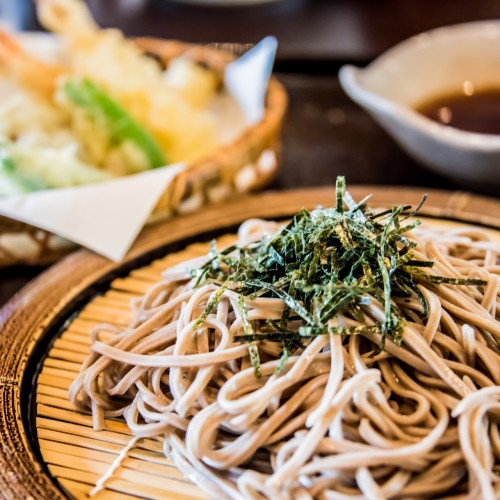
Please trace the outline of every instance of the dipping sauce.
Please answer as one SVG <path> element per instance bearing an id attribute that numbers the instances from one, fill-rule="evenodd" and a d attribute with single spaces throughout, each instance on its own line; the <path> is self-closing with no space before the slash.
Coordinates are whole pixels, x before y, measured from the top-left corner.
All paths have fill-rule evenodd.
<path id="1" fill-rule="evenodd" d="M 472 81 L 465 81 L 461 90 L 454 93 L 442 95 L 425 102 L 415 108 L 418 112 L 439 123 L 467 131 L 500 135 L 500 88 L 487 89 L 475 91 Z"/>

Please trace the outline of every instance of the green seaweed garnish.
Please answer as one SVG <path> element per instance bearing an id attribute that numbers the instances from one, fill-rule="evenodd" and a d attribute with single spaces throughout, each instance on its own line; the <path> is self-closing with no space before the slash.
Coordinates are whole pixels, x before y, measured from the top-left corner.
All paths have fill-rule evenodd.
<path id="1" fill-rule="evenodd" d="M 413 253 L 416 243 L 404 235 L 419 225 L 421 221 L 405 222 L 417 212 L 425 201 L 425 196 L 415 211 L 403 204 L 375 214 L 366 205 L 369 196 L 357 204 L 346 190 L 345 178 L 339 177 L 336 184 L 336 208 L 318 208 L 309 212 L 301 209 L 290 222 L 273 236 L 242 246 L 234 245 L 218 253 L 212 245 L 208 261 L 198 269 L 190 271 L 197 286 L 207 282 L 218 284 L 221 288 L 214 293 L 196 325 L 200 325 L 213 310 L 222 296 L 221 290 L 230 289 L 240 294 L 237 307 L 242 320 L 243 334 L 235 336 L 234 340 L 248 342 L 250 357 L 256 376 L 260 376 L 259 368 L 260 360 L 258 346 L 260 341 L 281 343 L 281 357 L 277 371 L 282 370 L 292 350 L 303 345 L 304 340 L 327 334 L 353 335 L 371 332 L 381 334 L 380 349 L 384 348 L 387 335 L 397 344 L 401 344 L 406 321 L 394 297 L 416 297 L 422 305 L 423 317 L 428 317 L 428 303 L 418 287 L 418 283 L 483 286 L 487 282 L 476 279 L 460 279 L 429 275 L 424 270 L 433 267 L 433 262 L 418 260 Z M 253 324 L 249 320 L 245 304 L 257 297 L 272 297 L 282 299 L 285 306 L 280 320 Z M 382 305 L 385 318 L 377 323 L 365 308 L 374 299 Z M 362 323 L 359 327 L 344 327 L 335 320 L 340 314 Z M 295 329 L 288 327 L 291 319 L 301 318 L 302 325 Z"/>

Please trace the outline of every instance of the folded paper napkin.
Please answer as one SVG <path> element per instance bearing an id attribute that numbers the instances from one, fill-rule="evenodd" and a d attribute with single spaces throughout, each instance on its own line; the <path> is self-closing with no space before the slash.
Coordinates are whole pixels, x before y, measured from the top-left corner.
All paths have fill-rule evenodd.
<path id="1" fill-rule="evenodd" d="M 0 198 L 0 215 L 24 222 L 61 236 L 90 249 L 114 261 L 120 261 L 125 255 L 147 221 L 160 197 L 178 174 L 188 167 L 184 164 L 175 164 L 127 177 L 120 178 L 97 184 L 35 192 L 25 195 Z M 265 103 L 265 96 L 277 46 L 276 40 L 268 36 L 238 60 L 231 63 L 226 67 L 225 78 L 226 87 L 236 101 L 244 116 L 246 125 L 254 124 L 263 118 Z"/>

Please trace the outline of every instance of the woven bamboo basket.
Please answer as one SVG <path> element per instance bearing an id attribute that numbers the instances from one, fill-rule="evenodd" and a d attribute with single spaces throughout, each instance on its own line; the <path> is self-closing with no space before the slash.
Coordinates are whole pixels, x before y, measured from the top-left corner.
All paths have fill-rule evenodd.
<path id="1" fill-rule="evenodd" d="M 280 156 L 280 137 L 281 127 L 287 106 L 287 96 L 283 87 L 275 78 L 271 78 L 268 88 L 264 118 L 258 123 L 248 128 L 233 142 L 220 146 L 209 155 L 191 164 L 175 178 L 161 197 L 149 219 L 149 223 L 184 213 L 194 212 L 203 206 L 221 202 L 235 195 L 256 190 L 266 185 L 273 177 L 278 167 Z M 27 265 L 44 265 L 54 262 L 75 248 L 72 244 L 56 235 L 32 226 L 0 216 L 0 267 L 22 264 Z M 158 59 L 167 66 L 170 60 L 182 55 L 200 63 L 211 69 L 222 80 L 224 68 L 234 57 L 228 52 L 211 47 L 151 38 L 140 38 L 135 41 L 143 51 Z"/>

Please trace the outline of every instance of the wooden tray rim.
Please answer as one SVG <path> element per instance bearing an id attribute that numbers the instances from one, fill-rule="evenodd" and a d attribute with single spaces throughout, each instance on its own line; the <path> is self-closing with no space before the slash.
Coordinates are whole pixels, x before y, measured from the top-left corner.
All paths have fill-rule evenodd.
<path id="1" fill-rule="evenodd" d="M 32 386 L 33 380 L 28 380 L 25 376 L 30 357 L 53 323 L 62 316 L 69 314 L 73 305 L 90 296 L 97 286 L 104 286 L 118 273 L 125 273 L 154 259 L 154 253 L 173 244 L 186 241 L 199 235 L 231 228 L 250 217 L 281 218 L 288 216 L 303 207 L 310 209 L 318 205 L 334 205 L 334 191 L 332 187 L 277 192 L 267 192 L 257 195 L 245 196 L 221 206 L 209 207 L 198 213 L 180 217 L 150 226 L 142 234 L 122 263 L 117 264 L 86 250 L 77 251 L 43 273 L 12 298 L 0 311 L 0 354 L 2 361 L 0 368 L 0 489 L 5 498 L 65 498 L 63 492 L 48 473 L 30 443 L 25 426 L 26 416 L 21 401 L 23 388 Z M 420 214 L 427 216 L 448 219 L 500 229 L 500 200 L 473 195 L 468 193 L 428 190 L 429 198 Z M 373 192 L 372 205 L 389 206 L 400 202 L 417 206 L 425 189 L 397 187 L 353 186 L 348 189 L 357 200 Z"/>

